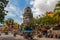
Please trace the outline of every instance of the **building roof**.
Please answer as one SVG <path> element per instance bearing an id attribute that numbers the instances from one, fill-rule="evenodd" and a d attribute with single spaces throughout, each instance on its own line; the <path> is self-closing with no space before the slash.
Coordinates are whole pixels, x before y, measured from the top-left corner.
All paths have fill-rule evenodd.
<path id="1" fill-rule="evenodd" d="M 30 7 L 28 6 L 24 9 L 29 8 L 30 10 Z"/>

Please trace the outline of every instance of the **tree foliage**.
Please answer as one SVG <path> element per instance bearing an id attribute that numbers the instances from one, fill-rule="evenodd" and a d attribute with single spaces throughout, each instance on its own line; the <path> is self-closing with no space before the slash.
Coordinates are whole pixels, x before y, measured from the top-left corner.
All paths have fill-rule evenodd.
<path id="1" fill-rule="evenodd" d="M 44 16 L 36 19 L 35 18 L 36 23 L 41 24 L 44 26 L 51 25 L 53 25 L 60 22 L 60 0 L 56 5 L 56 6 L 53 13 L 55 15 L 50 16 L 46 14 L 49 14 L 49 12 L 44 13 L 47 15 L 42 15 Z M 50 14 L 52 14 L 51 12 Z"/>
<path id="2" fill-rule="evenodd" d="M 0 0 L 0 23 L 3 23 L 4 22 L 5 14 L 6 16 L 5 12 L 6 12 L 4 9 L 6 6 L 8 2 L 7 0 Z"/>
<path id="3" fill-rule="evenodd" d="M 11 18 L 7 18 L 9 19 L 5 20 L 5 22 L 9 27 L 13 28 L 14 22 L 15 21 Z"/>

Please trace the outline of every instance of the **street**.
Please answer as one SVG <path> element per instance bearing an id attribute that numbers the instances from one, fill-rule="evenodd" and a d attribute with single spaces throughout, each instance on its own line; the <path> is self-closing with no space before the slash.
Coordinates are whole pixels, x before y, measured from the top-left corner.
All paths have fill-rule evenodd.
<path id="1" fill-rule="evenodd" d="M 14 38 L 13 34 L 5 35 L 3 32 L 1 36 L 0 35 L 0 40 L 24 40 L 24 38 L 23 37 L 18 35 L 15 37 Z"/>
<path id="2" fill-rule="evenodd" d="M 6 35 L 4 35 L 4 33 L 0 36 L 0 40 L 26 40 L 28 39 L 24 39 L 23 36 L 17 35 L 15 38 L 12 34 Z M 44 38 L 46 37 L 41 38 L 37 38 L 35 37 L 36 40 L 60 40 L 60 39 L 52 38 Z"/>

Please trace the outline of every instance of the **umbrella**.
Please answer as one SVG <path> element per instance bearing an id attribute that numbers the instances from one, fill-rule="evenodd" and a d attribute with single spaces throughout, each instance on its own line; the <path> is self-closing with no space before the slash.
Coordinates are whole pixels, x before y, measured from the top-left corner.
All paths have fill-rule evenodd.
<path id="1" fill-rule="evenodd" d="M 33 32 L 33 30 L 25 30 L 22 32 L 27 32 L 30 33 L 28 32 Z"/>

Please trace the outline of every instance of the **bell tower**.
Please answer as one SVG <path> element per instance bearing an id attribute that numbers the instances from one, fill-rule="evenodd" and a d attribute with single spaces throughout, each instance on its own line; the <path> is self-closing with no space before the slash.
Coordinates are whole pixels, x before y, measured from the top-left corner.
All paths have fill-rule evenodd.
<path id="1" fill-rule="evenodd" d="M 23 18 L 23 22 L 25 25 L 29 25 L 33 18 L 33 16 L 32 11 L 30 7 L 26 7 L 24 10 Z"/>

